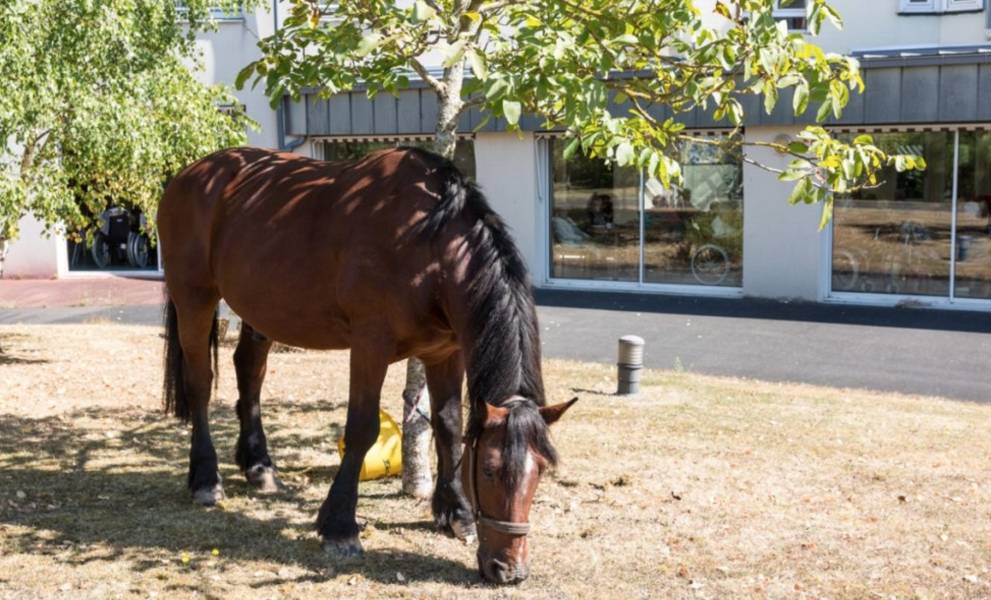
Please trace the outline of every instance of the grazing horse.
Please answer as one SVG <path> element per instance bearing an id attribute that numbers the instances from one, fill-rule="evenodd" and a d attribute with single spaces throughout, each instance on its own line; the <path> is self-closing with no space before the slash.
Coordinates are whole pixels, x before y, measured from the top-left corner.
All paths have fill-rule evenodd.
<path id="1" fill-rule="evenodd" d="M 439 469 L 431 505 L 435 523 L 462 538 L 479 535 L 478 562 L 482 577 L 503 584 L 526 578 L 528 514 L 540 474 L 557 460 L 547 429 L 575 401 L 546 407 L 541 371 L 537 321 L 531 287 L 523 261 L 502 220 L 492 211 L 478 188 L 445 159 L 417 148 L 380 151 L 357 161 L 325 162 L 285 153 L 245 148 L 220 151 L 187 167 L 167 187 L 157 217 L 167 287 L 165 408 L 192 425 L 188 485 L 197 504 L 211 505 L 224 497 L 208 421 L 208 405 L 217 357 L 217 305 L 223 298 L 244 321 L 234 357 L 239 395 L 236 411 L 241 424 L 235 459 L 250 483 L 267 490 L 277 484 L 261 421 L 260 392 L 272 341 L 313 349 L 350 349 L 350 388 L 345 430 L 347 449 L 316 523 L 327 551 L 340 556 L 360 555 L 359 529 L 355 519 L 359 471 L 365 455 L 378 436 L 381 388 L 389 363 L 416 356 L 425 363 Z M 470 407 L 463 452 L 461 390 L 466 372 Z"/>

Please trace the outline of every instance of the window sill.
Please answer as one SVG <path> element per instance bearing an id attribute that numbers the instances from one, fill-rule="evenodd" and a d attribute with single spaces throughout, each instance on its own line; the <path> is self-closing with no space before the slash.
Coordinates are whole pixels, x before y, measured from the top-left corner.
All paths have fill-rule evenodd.
<path id="1" fill-rule="evenodd" d="M 955 11 L 941 11 L 935 10 L 921 11 L 898 11 L 896 16 L 917 17 L 915 16 L 923 17 L 927 16 L 934 17 L 973 14 L 985 12 L 983 8 L 977 8 L 975 9 L 971 9 Z"/>

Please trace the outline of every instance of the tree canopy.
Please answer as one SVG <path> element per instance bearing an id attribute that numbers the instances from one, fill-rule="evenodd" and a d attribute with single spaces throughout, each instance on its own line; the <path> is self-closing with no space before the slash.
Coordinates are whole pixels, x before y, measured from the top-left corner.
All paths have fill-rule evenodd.
<path id="1" fill-rule="evenodd" d="M 7 0 L 0 9 L 0 73 L 5 85 L 0 98 L 0 239 L 16 237 L 17 220 L 31 212 L 49 227 L 65 225 L 69 232 L 87 229 L 111 201 L 154 212 L 165 181 L 187 163 L 219 148 L 244 142 L 248 120 L 237 107 L 234 97 L 222 87 L 201 85 L 188 67 L 196 62 L 193 32 L 209 23 L 209 4 L 202 0 L 190 0 L 181 14 L 174 3 L 160 0 Z"/>
<path id="2" fill-rule="evenodd" d="M 646 169 L 668 186 L 681 180 L 678 147 L 685 141 L 736 146 L 746 161 L 757 163 L 747 150 L 754 145 L 769 146 L 791 157 L 789 167 L 777 170 L 781 179 L 796 182 L 790 202 L 825 202 L 824 223 L 830 216 L 833 195 L 877 184 L 877 171 L 891 163 L 900 169 L 925 167 L 920 158 L 886 156 L 866 135 L 849 142 L 837 140 L 822 126 L 809 126 L 790 141 L 756 143 L 731 135 L 719 140 L 696 138 L 679 117 L 697 108 L 712 112 L 715 119 L 737 133 L 744 124 L 747 97 L 757 97 L 762 109 L 770 113 L 787 90 L 793 92 L 792 110 L 798 115 L 814 110 L 817 123 L 840 114 L 852 94 L 864 90 L 859 65 L 853 58 L 823 51 L 811 41 L 825 23 L 841 28 L 841 16 L 824 0 L 807 1 L 808 35 L 789 31 L 785 23 L 774 17 L 775 0 L 712 0 L 704 12 L 695 0 L 378 0 L 332 3 L 321 0 L 292 0 L 292 11 L 283 28 L 260 43 L 265 56 L 242 71 L 238 86 L 250 79 L 263 82 L 273 102 L 310 86 L 320 86 L 327 95 L 363 84 L 370 94 L 399 92 L 418 76 L 437 92 L 441 106 L 438 128 L 442 146 L 452 144 L 458 116 L 469 107 L 481 106 L 487 115 L 504 117 L 513 129 L 525 112 L 541 116 L 546 128 L 563 129 L 573 138 L 566 149 Z M 439 72 L 427 68 L 431 55 L 444 68 Z M 658 105 L 668 108 L 670 117 L 658 118 Z M 467 68 L 473 76 L 461 82 Z"/>

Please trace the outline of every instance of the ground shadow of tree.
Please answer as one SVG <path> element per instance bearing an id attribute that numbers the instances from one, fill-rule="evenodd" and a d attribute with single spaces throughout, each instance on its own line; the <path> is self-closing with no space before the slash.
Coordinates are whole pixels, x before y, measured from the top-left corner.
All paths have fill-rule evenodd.
<path id="1" fill-rule="evenodd" d="M 42 364 L 50 362 L 48 359 L 26 356 L 24 350 L 17 347 L 19 341 L 28 339 L 28 336 L 7 332 L 0 332 L 0 366 L 8 365 L 29 364 Z"/>
<path id="2" fill-rule="evenodd" d="M 286 518 L 285 513 L 254 511 L 254 516 L 219 508 L 207 509 L 193 506 L 183 484 L 188 445 L 186 431 L 160 414 L 135 411 L 122 416 L 109 409 L 95 408 L 52 417 L 35 419 L 6 415 L 0 416 L 0 528 L 7 529 L 5 547 L 16 552 L 57 555 L 64 562 L 112 561 L 127 555 L 138 571 L 162 566 L 161 551 L 148 561 L 135 560 L 142 550 L 162 550 L 171 557 L 189 549 L 207 553 L 217 547 L 225 559 L 270 561 L 306 569 L 310 582 L 356 572 L 369 580 L 394 583 L 397 570 L 405 573 L 408 579 L 466 585 L 478 583 L 477 574 L 465 564 L 437 556 L 374 547 L 366 542 L 366 555 L 360 560 L 336 562 L 321 551 L 311 519 Z M 237 421 L 229 408 L 219 408 L 213 420 L 218 450 L 232 447 L 237 435 Z M 249 496 L 253 493 L 226 461 L 221 470 L 229 497 Z M 409 522 L 409 515 L 397 514 L 394 519 L 376 519 L 373 524 L 378 529 L 405 527 L 422 536 L 437 535 Z M 289 485 L 277 500 L 296 505 L 301 513 L 314 515 L 318 506 L 299 495 L 300 490 Z M 290 432 L 274 432 L 283 445 L 313 444 L 318 438 Z M 97 424 L 111 421 L 128 425 L 116 431 L 101 430 Z M 283 582 L 275 577 L 254 582 L 255 587 Z M 369 502 L 385 502 L 382 494 L 368 498 Z"/>

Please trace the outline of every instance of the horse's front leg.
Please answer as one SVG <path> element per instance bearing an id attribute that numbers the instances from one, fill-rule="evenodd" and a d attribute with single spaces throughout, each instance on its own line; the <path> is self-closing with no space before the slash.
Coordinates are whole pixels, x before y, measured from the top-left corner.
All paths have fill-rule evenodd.
<path id="1" fill-rule="evenodd" d="M 235 459 L 249 483 L 258 488 L 262 492 L 275 492 L 278 488 L 275 467 L 269 455 L 266 438 L 261 419 L 260 394 L 267 367 L 267 359 L 272 341 L 246 323 L 242 322 L 240 337 L 234 356 L 239 396 L 237 403 L 237 413 L 240 424 L 240 431 L 237 443 Z"/>
<path id="2" fill-rule="evenodd" d="M 345 432 L 345 453 L 328 495 L 320 510 L 317 525 L 325 550 L 340 557 L 356 556 L 362 552 L 358 526 L 355 518 L 357 499 L 359 474 L 366 453 L 376 440 L 379 433 L 379 409 L 381 389 L 388 366 L 387 360 L 395 350 L 386 343 L 375 343 L 375 339 L 365 336 L 360 345 L 352 346 L 350 360 L 350 390 Z M 364 336 L 356 335 L 359 340 Z"/>
<path id="3" fill-rule="evenodd" d="M 461 482 L 460 469 L 463 450 L 462 443 L 462 383 L 464 376 L 463 356 L 459 350 L 445 361 L 426 366 L 426 375 L 431 401 L 431 414 L 438 464 L 436 485 L 432 500 L 432 511 L 436 527 L 448 530 L 460 539 L 465 540 L 475 535 L 476 530 L 469 502 L 465 495 Z"/>

